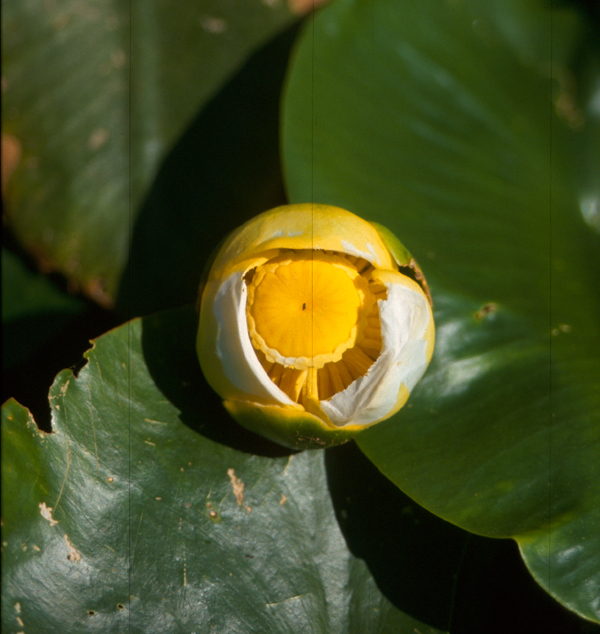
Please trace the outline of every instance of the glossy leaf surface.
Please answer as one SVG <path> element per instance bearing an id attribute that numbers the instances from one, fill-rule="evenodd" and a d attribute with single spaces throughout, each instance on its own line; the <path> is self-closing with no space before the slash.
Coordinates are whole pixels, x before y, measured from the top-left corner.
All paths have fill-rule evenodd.
<path id="1" fill-rule="evenodd" d="M 284 105 L 284 159 L 291 202 L 314 202 L 338 205 L 389 227 L 419 261 L 433 293 L 437 339 L 432 365 L 403 410 L 393 418 L 361 433 L 357 442 L 370 459 L 408 495 L 437 515 L 481 535 L 517 538 L 525 560 L 538 582 L 563 603 L 590 619 L 600 619 L 597 589 L 600 585 L 600 332 L 600 242 L 581 205 L 584 195 L 599 201 L 590 176 L 583 192 L 580 174 L 599 174 L 599 148 L 589 146 L 588 135 L 597 128 L 598 73 L 590 37 L 577 14 L 569 10 L 548 10 L 539 3 L 422 3 L 340 0 L 324 8 L 305 30 L 292 66 Z M 572 63 L 586 58 L 587 82 L 575 93 L 567 79 L 583 75 Z M 577 147 L 587 147 L 584 160 Z"/>
<path id="2" fill-rule="evenodd" d="M 390 633 L 418 629 L 422 634 L 440 632 L 399 611 L 381 594 L 364 562 L 352 556 L 340 531 L 328 491 L 323 452 L 290 453 L 257 438 L 228 421 L 218 399 L 203 398 L 208 391 L 202 379 L 194 350 L 195 314 L 191 307 L 124 324 L 97 340 L 77 378 L 69 369 L 59 374 L 50 392 L 54 433 L 40 432 L 28 411 L 13 400 L 4 405 L 2 426 L 3 586 L 2 629 L 48 632 L 216 632 L 371 632 Z"/>
<path id="3" fill-rule="evenodd" d="M 61 271 L 101 305 L 112 306 L 127 259 L 131 229 L 159 166 L 201 107 L 207 103 L 259 45 L 290 23 L 292 16 L 285 4 L 211 1 L 199 3 L 113 2 L 22 2 L 11 0 L 3 5 L 3 132 L 8 133 L 21 144 L 21 160 L 6 191 L 11 224 L 21 243 L 47 267 Z M 196 173 L 207 168 L 211 161 L 205 154 L 196 165 Z"/>

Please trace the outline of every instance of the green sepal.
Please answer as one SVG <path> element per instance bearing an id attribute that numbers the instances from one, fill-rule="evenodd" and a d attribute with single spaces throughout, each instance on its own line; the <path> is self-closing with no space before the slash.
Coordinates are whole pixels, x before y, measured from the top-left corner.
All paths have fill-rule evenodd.
<path id="1" fill-rule="evenodd" d="M 383 242 L 396 262 L 401 273 L 406 275 L 418 283 L 425 293 L 431 306 L 433 306 L 431 295 L 424 275 L 421 269 L 411 254 L 391 230 L 379 223 L 370 221 L 371 223 L 378 232 Z"/>
<path id="2" fill-rule="evenodd" d="M 410 266 L 410 263 L 413 258 L 411 254 L 391 230 L 377 222 L 370 221 L 370 222 L 378 232 L 385 245 L 390 252 L 399 267 Z"/>

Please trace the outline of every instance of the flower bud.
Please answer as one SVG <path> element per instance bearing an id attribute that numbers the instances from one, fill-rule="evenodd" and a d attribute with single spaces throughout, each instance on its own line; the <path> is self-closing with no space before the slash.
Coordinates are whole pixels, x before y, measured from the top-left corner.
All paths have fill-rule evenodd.
<path id="1" fill-rule="evenodd" d="M 224 400 L 225 407 L 240 424 L 276 442 L 295 449 L 326 447 L 344 442 L 363 429 L 392 416 L 406 403 L 410 392 L 424 373 L 433 353 L 434 327 L 431 303 L 423 275 L 408 252 L 388 230 L 337 207 L 313 204 L 281 206 L 255 217 L 228 236 L 215 257 L 202 290 L 197 345 L 198 358 L 207 381 Z"/>

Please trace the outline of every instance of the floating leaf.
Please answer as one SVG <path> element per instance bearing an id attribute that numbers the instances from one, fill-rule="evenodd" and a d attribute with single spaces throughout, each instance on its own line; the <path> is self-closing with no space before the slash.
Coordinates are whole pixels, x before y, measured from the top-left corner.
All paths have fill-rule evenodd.
<path id="1" fill-rule="evenodd" d="M 395 632 L 416 629 L 424 634 L 439 632 L 395 608 L 379 591 L 364 562 L 351 555 L 339 529 L 328 491 L 323 452 L 292 454 L 253 435 L 232 423 L 202 378 L 194 351 L 195 311 L 187 308 L 128 323 L 97 339 L 78 377 L 67 369 L 58 376 L 50 392 L 54 432 L 40 432 L 28 411 L 13 400 L 3 406 L 2 440 L 3 570 L 3 631 L 82 632 L 241 632 Z"/>
<path id="2" fill-rule="evenodd" d="M 21 160 L 6 191 L 10 223 L 23 245 L 48 267 L 57 269 L 82 287 L 86 293 L 105 306 L 112 305 L 128 255 L 130 230 L 161 162 L 194 117 L 259 45 L 292 21 L 292 15 L 284 3 L 206 1 L 202 3 L 121 2 L 85 3 L 74 0 L 56 2 L 11 0 L 3 5 L 3 129 L 22 144 Z"/>
<path id="3" fill-rule="evenodd" d="M 437 340 L 432 365 L 407 404 L 395 417 L 361 433 L 357 442 L 370 459 L 407 494 L 436 514 L 471 531 L 490 536 L 516 538 L 535 578 L 558 600 L 589 619 L 600 620 L 597 589 L 600 585 L 600 461 L 600 304 L 599 300 L 600 248 L 598 237 L 579 212 L 580 193 L 571 166 L 583 164 L 572 138 L 583 140 L 596 115 L 590 105 L 580 123 L 558 107 L 570 98 L 574 113 L 582 104 L 561 78 L 572 76 L 570 64 L 585 42 L 580 18 L 570 10 L 547 9 L 539 3 L 421 3 L 339 0 L 324 8 L 307 27 L 297 49 L 284 101 L 284 156 L 290 201 L 335 204 L 388 226 L 416 257 L 427 277 L 434 300 Z M 599 174 L 599 149 L 588 146 L 585 162 L 588 173 Z M 596 98 L 599 74 L 587 73 Z"/>

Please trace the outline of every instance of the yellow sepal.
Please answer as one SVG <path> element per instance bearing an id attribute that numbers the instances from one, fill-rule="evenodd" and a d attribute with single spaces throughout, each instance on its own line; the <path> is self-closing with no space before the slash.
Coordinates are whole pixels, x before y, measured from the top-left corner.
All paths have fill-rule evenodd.
<path id="1" fill-rule="evenodd" d="M 306 411 L 301 411 L 285 407 L 263 405 L 247 401 L 233 400 L 225 400 L 224 406 L 233 418 L 245 428 L 284 446 L 296 450 L 325 448 L 338 445 L 348 441 L 369 425 L 349 425 L 339 428 L 329 426 L 321 419 Z"/>
<path id="2" fill-rule="evenodd" d="M 246 259 L 252 258 L 269 251 L 275 253 L 280 249 L 316 249 L 344 253 L 365 258 L 379 268 L 395 269 L 395 262 L 375 228 L 368 222 L 346 210 L 332 206 L 307 203 L 289 206 L 282 206 L 263 213 L 240 227 L 226 239 L 213 264 L 210 276 L 217 279 L 229 273 L 230 269 Z"/>

